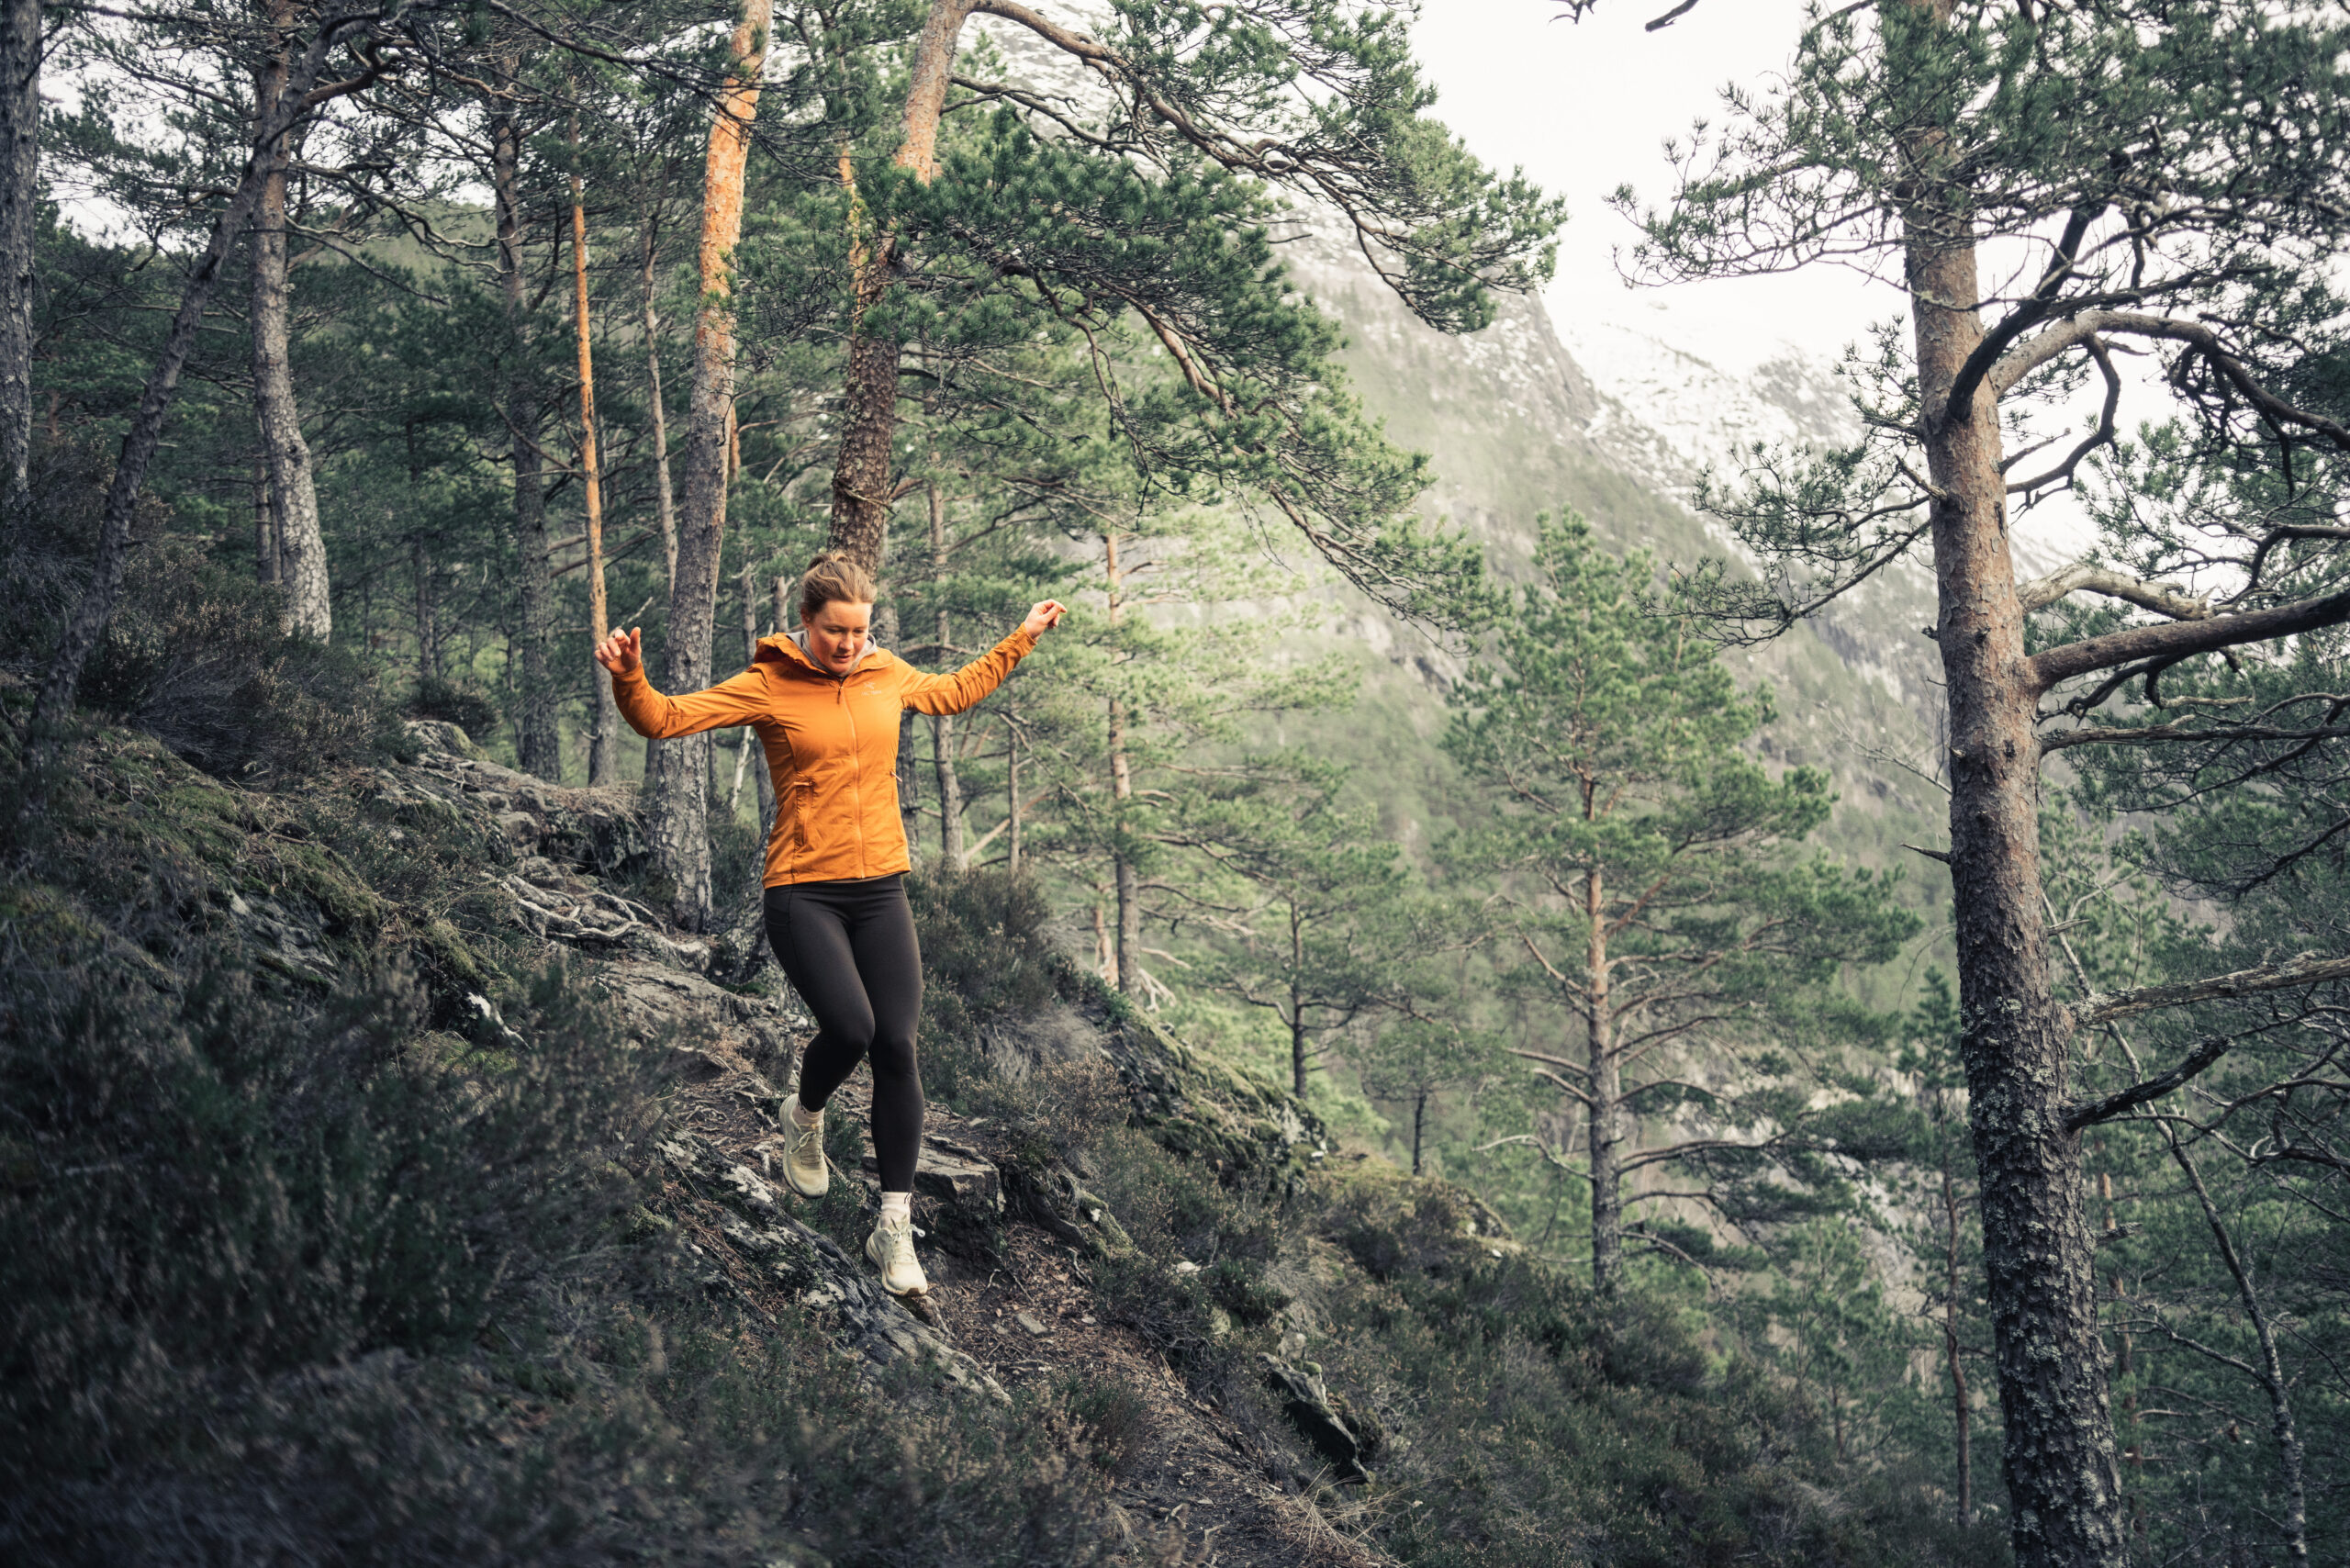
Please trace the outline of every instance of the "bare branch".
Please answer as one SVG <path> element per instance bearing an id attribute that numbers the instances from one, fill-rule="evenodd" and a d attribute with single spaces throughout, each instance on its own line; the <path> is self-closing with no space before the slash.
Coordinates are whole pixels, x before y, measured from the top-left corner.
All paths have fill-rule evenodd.
<path id="1" fill-rule="evenodd" d="M 2038 689 L 2043 692 L 2065 680 L 2097 670 L 2151 657 L 2168 660 L 2332 626 L 2350 619 L 2350 589 L 2255 611 L 2132 629 L 2085 639 L 2046 651 L 2030 661 Z"/>
<path id="2" fill-rule="evenodd" d="M 2084 1027 L 2109 1023 L 2142 1013 L 2350 978 L 2350 958 L 2331 958 L 2309 952 L 2284 962 L 2199 980 L 2090 996 L 2087 1006 L 2074 1014 L 2076 1024 Z"/>
<path id="3" fill-rule="evenodd" d="M 2066 1131 L 2077 1133 L 2085 1127 L 2120 1116 L 2133 1108 L 2169 1094 L 2220 1059 L 2231 1048 L 2234 1036 L 2218 1036 L 2199 1040 L 2188 1058 L 2168 1072 L 2094 1102 L 2080 1103 L 2067 1110 L 2063 1122 Z"/>
<path id="4" fill-rule="evenodd" d="M 2186 741 L 2224 742 L 2256 741 L 2302 742 L 2350 737 L 2350 728 L 2331 727 L 2295 731 L 2266 726 L 2228 726 L 2217 729 L 2188 723 L 2175 723 L 2137 728 L 2083 728 L 2049 734 L 2041 743 L 2043 754 L 2086 745 L 2146 745 Z"/>
<path id="5" fill-rule="evenodd" d="M 2216 331 L 2199 323 L 2164 317 L 2090 309 L 2053 326 L 2007 352 L 1986 379 L 1996 395 L 2003 394 L 2025 375 L 2055 355 L 2098 334 L 2131 335 L 2184 343 L 2197 352 L 2274 426 L 2296 426 L 2326 438 L 2344 450 L 2350 450 L 2350 427 L 2313 411 L 2293 406 L 2267 390 L 2230 350 Z"/>
<path id="6" fill-rule="evenodd" d="M 2191 597 L 2171 585 L 2146 583 L 2083 561 L 2019 586 L 2018 597 L 2026 614 L 2051 605 L 2075 591 L 2090 592 L 2123 600 L 2179 621 L 2197 621 L 2211 618 L 2208 598 Z"/>

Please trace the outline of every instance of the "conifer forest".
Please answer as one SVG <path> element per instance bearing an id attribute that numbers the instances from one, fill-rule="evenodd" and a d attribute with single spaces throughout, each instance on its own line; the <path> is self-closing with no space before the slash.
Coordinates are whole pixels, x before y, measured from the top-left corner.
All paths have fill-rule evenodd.
<path id="1" fill-rule="evenodd" d="M 1619 192 L 1577 208 L 1449 128 L 1407 5 L 1349 0 L 0 0 L 0 1561 L 38 1565 L 790 1564 L 797 1568 L 1695 1568 L 1700 1564 L 2248 1568 L 2350 1562 L 2350 80 L 2344 0 L 1813 0 L 1678 139 L 1576 148 Z M 820 1025 L 769 945 L 768 855 L 822 819 L 778 724 L 646 739 L 590 649 L 638 627 L 651 686 L 680 697 L 810 648 L 800 575 L 828 551 L 877 581 L 871 641 L 927 675 L 974 666 L 1046 600 L 1068 610 L 983 701 L 883 726 L 856 809 L 907 845 L 926 1106 L 911 1207 L 928 1291 L 881 1284 L 880 1079 L 855 1072 L 801 1142 L 800 1062 Z M 1717 371 L 1687 397 L 1578 359 L 1575 290 L 1544 290 L 1570 243 L 1652 292 L 1821 275 L 1875 291 L 1872 330 L 1774 323 L 1818 370 Z M 1538 15 L 1559 50 L 1618 52 L 1726 24 L 1736 1 L 1423 0 Z"/>

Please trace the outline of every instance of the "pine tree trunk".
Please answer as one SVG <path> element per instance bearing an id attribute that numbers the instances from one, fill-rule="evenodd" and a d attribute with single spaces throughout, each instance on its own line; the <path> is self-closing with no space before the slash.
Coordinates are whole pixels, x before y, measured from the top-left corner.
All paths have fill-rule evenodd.
<path id="1" fill-rule="evenodd" d="M 775 802 L 772 780 L 763 756 L 756 731 L 745 729 L 744 743 L 754 780 L 764 844 L 766 830 L 772 824 Z M 757 597 L 755 591 L 755 574 L 749 562 L 745 561 L 741 573 L 742 606 L 742 628 L 744 640 L 745 668 L 756 664 L 758 636 Z"/>
<path id="2" fill-rule="evenodd" d="M 658 524 L 664 545 L 667 586 L 675 591 L 678 544 L 659 353 L 659 321 L 655 308 L 656 226 L 649 217 L 643 230 L 642 286 L 643 321 L 649 375 L 649 415 L 655 474 L 655 500 Z"/>
<path id="3" fill-rule="evenodd" d="M 513 471 L 513 537 L 517 563 L 518 622 L 509 639 L 515 678 L 518 763 L 522 770 L 554 781 L 561 778 L 561 759 L 556 696 L 551 686 L 547 643 L 551 631 L 554 594 L 545 519 L 539 433 L 543 419 L 533 369 L 528 363 L 529 325 L 522 265 L 523 222 L 520 174 L 522 131 L 512 108 L 501 105 L 491 115 L 492 170 L 498 271 L 509 336 L 504 390 Z M 503 79 L 510 85 L 519 67 L 509 59 L 504 62 Z"/>
<path id="4" fill-rule="evenodd" d="M 1412 1143 L 1411 1174 L 1416 1177 L 1423 1175 L 1423 1130 L 1427 1094 L 1423 1092 L 1415 1094 L 1414 1104 Z"/>
<path id="5" fill-rule="evenodd" d="M 256 580 L 263 585 L 274 586 L 280 582 L 280 566 L 265 463 L 257 451 L 254 455 L 252 486 L 256 554 Z"/>
<path id="6" fill-rule="evenodd" d="M 2195 1193 L 2218 1250 L 2238 1290 L 2240 1303 L 2254 1330 L 2262 1355 L 2256 1375 L 2271 1403 L 2273 1434 L 2277 1445 L 2285 1500 L 2283 1518 L 2277 1521 L 2286 1535 L 2286 1562 L 2304 1566 L 2309 1561 L 2304 1452 L 2291 1406 L 2288 1382 L 2281 1366 L 2272 1318 L 2260 1301 L 2253 1281 L 2192 1159 L 2171 1126 L 2165 1123 L 2164 1131 L 2169 1152 Z"/>
<path id="7" fill-rule="evenodd" d="M 934 768 L 941 816 L 941 847 L 943 863 L 948 869 L 960 870 L 966 862 L 962 817 L 964 802 L 955 753 L 955 727 L 952 716 L 937 716 L 931 721 Z M 934 588 L 945 582 L 947 556 L 943 498 L 934 480 L 928 487 L 929 516 Z M 952 663 L 951 619 L 942 594 L 936 612 L 935 633 L 941 662 Z"/>
<path id="8" fill-rule="evenodd" d="M 1125 847 L 1126 814 L 1134 793 L 1126 739 L 1126 718 L 1123 701 L 1113 696 L 1107 704 L 1107 749 L 1113 786 L 1113 876 L 1116 902 L 1115 986 L 1128 995 L 1139 991 L 1140 902 L 1137 874 Z M 1122 621 L 1122 576 L 1116 534 L 1104 534 L 1108 625 L 1114 631 Z"/>
<path id="9" fill-rule="evenodd" d="M 1621 1066 L 1613 1041 L 1603 874 L 1595 868 L 1585 879 L 1585 910 L 1588 930 L 1586 958 L 1586 1018 L 1590 1103 L 1588 1107 L 1592 1226 L 1592 1266 L 1595 1291 L 1604 1296 L 1615 1294 L 1621 1281 L 1623 1210 L 1619 1160 L 1621 1135 Z"/>
<path id="10" fill-rule="evenodd" d="M 915 738 L 915 716 L 910 709 L 901 713 L 899 742 L 895 770 L 902 827 L 907 845 L 910 865 L 919 867 L 925 859 L 920 830 L 920 768 Z"/>
<path id="11" fill-rule="evenodd" d="M 1952 872 L 1964 1062 L 1980 1188 L 1986 1272 L 1993 1320 L 2017 1568 L 2108 1568 L 2124 1560 L 2120 1495 L 2078 1138 L 2065 1128 L 2069 1023 L 2052 995 L 2046 960 L 2038 839 L 2039 754 L 2033 725 L 2039 692 L 2030 667 L 2009 544 L 1997 404 L 1985 395 L 1955 417 L 1948 411 L 1950 387 L 1982 336 L 1975 248 L 1963 216 L 1918 208 L 1906 214 L 1906 257 L 1930 476 L 1938 492 L 1930 520 L 1940 609 L 1936 633 L 1947 685 Z M 1917 154 L 1930 165 L 1942 160 L 1941 147 L 1923 140 Z"/>
<path id="12" fill-rule="evenodd" d="M 5 516 L 14 516 L 27 496 L 33 399 L 31 379 L 39 179 L 39 134 L 42 7 L 34 0 L 6 0 L 6 15 L 0 15 L 0 471 L 5 471 Z"/>
<path id="13" fill-rule="evenodd" d="M 252 244 L 250 320 L 255 413 L 268 484 L 280 578 L 286 588 L 285 617 L 287 630 L 324 642 L 331 635 L 331 600 L 313 472 L 290 374 L 290 315 L 287 239 L 287 138 L 280 137 L 267 151 L 268 165 L 258 198 Z M 287 45 L 273 52 L 256 72 L 256 113 L 264 119 L 274 114 L 289 69 Z M 294 7 L 285 0 L 265 0 L 264 16 L 274 28 L 289 27 Z"/>
<path id="14" fill-rule="evenodd" d="M 1960 1523 L 1971 1527 L 1974 1521 L 1971 1443 L 1971 1415 L 1959 1333 L 1959 1310 L 1964 1282 L 1960 1266 L 1959 1231 L 1961 1217 L 1954 1184 L 1946 1167 L 1942 1173 L 1942 1191 L 1947 1233 L 1944 1325 L 1946 1356 L 1953 1383 L 1954 1435 L 1956 1449 L 1956 1497 Z"/>
<path id="15" fill-rule="evenodd" d="M 698 266 L 702 298 L 696 323 L 694 373 L 685 444 L 685 476 L 666 646 L 665 686 L 675 693 L 711 685 L 716 597 L 725 518 L 736 346 L 732 293 L 732 252 L 741 235 L 750 130 L 756 111 L 771 15 L 770 0 L 745 0 L 730 40 L 732 69 L 721 91 L 709 138 Z M 711 741 L 705 734 L 666 744 L 655 754 L 648 823 L 656 860 L 676 886 L 675 919 L 688 930 L 707 929 L 713 913 L 708 813 Z"/>
<path id="16" fill-rule="evenodd" d="M 441 661 L 436 607 L 433 591 L 433 566 L 421 533 L 411 536 L 411 567 L 414 583 L 414 606 L 415 633 L 418 644 L 418 671 L 420 683 L 438 678 Z"/>
<path id="17" fill-rule="evenodd" d="M 1288 910 L 1291 933 L 1290 973 L 1292 978 L 1289 996 L 1289 1012 L 1294 1093 L 1301 1101 L 1306 1096 L 1310 1062 L 1307 1035 L 1303 1017 L 1303 1002 L 1294 979 L 1303 969 L 1302 924 L 1296 906 L 1292 903 Z"/>
<path id="18" fill-rule="evenodd" d="M 603 549 L 603 519 L 595 397 L 583 183 L 575 165 L 570 180 L 575 317 L 581 431 L 580 453 L 588 541 L 590 635 L 599 644 L 610 633 Z M 610 680 L 592 678 L 594 711 L 588 750 L 588 782 L 591 787 L 607 785 L 617 779 L 620 720 Z M 574 113 L 569 138 L 576 165 L 578 146 L 577 120 Z"/>
<path id="19" fill-rule="evenodd" d="M 231 243 L 250 221 L 270 164 L 266 151 L 290 130 L 333 47 L 368 22 L 362 17 L 348 17 L 318 33 L 290 67 L 276 109 L 263 118 L 234 192 L 216 221 L 206 248 L 195 260 L 183 286 L 182 297 L 121 446 L 106 497 L 92 576 L 64 630 L 25 729 L 32 745 L 24 771 L 28 781 L 16 803 L 18 822 L 44 811 L 48 800 L 44 777 L 56 757 L 81 676 L 106 628 L 120 594 L 133 513 L 189 353 Z"/>
<path id="20" fill-rule="evenodd" d="M 853 252 L 856 300 L 845 392 L 842 441 L 833 483 L 832 547 L 845 552 L 877 577 L 886 539 L 901 352 L 896 340 L 866 333 L 863 323 L 886 293 L 896 257 L 896 236 L 886 232 L 867 239 L 859 235 Z M 902 139 L 893 162 L 926 185 L 934 177 L 937 134 L 961 28 L 972 9 L 972 0 L 934 0 L 919 39 L 903 113 Z M 842 174 L 854 196 L 853 173 L 844 151 Z M 853 214 L 863 211 L 852 199 Z"/>
<path id="21" fill-rule="evenodd" d="M 1007 832 L 1009 869 L 1016 875 L 1022 868 L 1022 817 L 1019 790 L 1019 754 L 1017 731 L 1007 722 Z"/>
<path id="22" fill-rule="evenodd" d="M 649 412 L 655 460 L 656 515 L 665 550 L 666 587 L 674 593 L 677 575 L 677 536 L 659 350 L 659 321 L 655 308 L 656 222 L 649 210 L 643 231 L 643 312 L 649 379 Z M 643 776 L 648 782 L 654 778 L 663 741 L 647 739 Z"/>

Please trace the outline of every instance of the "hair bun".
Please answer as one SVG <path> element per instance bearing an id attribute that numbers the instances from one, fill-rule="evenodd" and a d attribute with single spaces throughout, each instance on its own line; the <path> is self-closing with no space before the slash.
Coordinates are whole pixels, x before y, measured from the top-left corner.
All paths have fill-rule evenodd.
<path id="1" fill-rule="evenodd" d="M 812 560 L 800 580 L 800 606 L 802 623 L 808 622 L 829 602 L 873 603 L 878 596 L 874 577 L 845 551 L 826 549 Z"/>

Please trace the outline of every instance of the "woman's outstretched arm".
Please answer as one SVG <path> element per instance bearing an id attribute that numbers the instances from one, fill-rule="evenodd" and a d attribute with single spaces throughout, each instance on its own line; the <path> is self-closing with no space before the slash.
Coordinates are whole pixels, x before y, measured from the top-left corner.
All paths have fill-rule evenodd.
<path id="1" fill-rule="evenodd" d="M 596 660 L 610 672 L 616 706 L 626 722 L 641 734 L 652 738 L 672 738 L 750 722 L 766 711 L 765 678 L 755 669 L 748 669 L 713 687 L 679 697 L 667 697 L 652 688 L 643 668 L 641 627 L 624 633 L 615 632 L 595 648 Z"/>
<path id="2" fill-rule="evenodd" d="M 1035 605 L 1023 623 L 985 655 L 947 675 L 912 674 L 901 696 L 905 705 L 925 714 L 941 717 L 969 710 L 997 688 L 1022 657 L 1032 649 L 1042 633 L 1057 625 L 1067 607 L 1048 599 Z"/>

